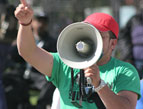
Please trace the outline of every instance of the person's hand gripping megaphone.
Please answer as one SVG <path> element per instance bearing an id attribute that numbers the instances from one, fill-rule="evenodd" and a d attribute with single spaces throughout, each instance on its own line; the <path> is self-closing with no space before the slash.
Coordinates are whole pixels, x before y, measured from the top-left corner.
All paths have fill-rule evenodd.
<path id="1" fill-rule="evenodd" d="M 91 79 L 92 86 L 93 84 L 96 89 L 96 85 L 98 87 L 100 83 L 101 79 L 100 78 L 99 69 L 97 65 L 95 64 L 90 67 L 85 69 L 84 68 L 85 77 L 89 78 L 90 79 Z"/>
<path id="2" fill-rule="evenodd" d="M 26 1 L 27 0 L 20 0 L 21 4 L 20 3 L 18 7 L 17 7 L 15 11 L 15 15 L 18 20 L 20 24 L 27 25 L 25 24 L 30 24 L 31 20 L 32 22 L 33 15 L 33 11 L 31 7 L 30 7 Z"/>

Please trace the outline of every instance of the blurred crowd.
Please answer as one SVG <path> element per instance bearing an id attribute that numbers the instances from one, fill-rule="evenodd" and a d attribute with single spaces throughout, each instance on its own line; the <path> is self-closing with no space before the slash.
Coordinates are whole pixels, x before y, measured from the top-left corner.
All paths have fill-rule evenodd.
<path id="1" fill-rule="evenodd" d="M 0 52 L 0 105 L 0 109 L 45 109 L 52 104 L 52 98 L 55 87 L 52 83 L 47 81 L 43 75 L 41 74 L 29 64 L 24 61 L 19 55 L 17 49 L 16 42 L 16 38 L 18 30 L 18 23 L 14 15 L 15 6 L 11 5 L 7 5 L 9 6 L 5 6 L 5 11 L 0 13 Z M 142 56 L 143 50 L 143 10 L 141 10 L 138 12 L 130 19 L 125 27 L 121 29 L 119 37 L 118 45 L 115 52 L 115 56 L 120 59 L 131 63 L 137 68 L 141 81 L 142 81 L 143 76 L 143 54 Z M 51 52 L 55 52 L 56 50 L 56 40 L 54 36 L 51 36 L 47 28 L 48 28 L 49 19 L 47 15 L 43 13 L 41 14 L 42 13 L 34 15 L 32 23 L 32 29 L 34 34 L 35 40 L 38 46 L 43 48 Z M 143 99 L 142 97 L 138 102 L 137 109 L 142 109 L 141 104 L 143 107 Z M 143 98 L 143 90 L 143 88 L 141 93 Z M 140 83 L 143 87 L 143 82 Z"/>
<path id="2" fill-rule="evenodd" d="M 46 109 L 47 106 L 51 107 L 52 100 L 52 96 L 55 89 L 55 87 L 52 83 L 47 81 L 44 76 L 35 69 L 29 64 L 24 61 L 19 55 L 17 50 L 16 39 L 17 34 L 18 30 L 18 24 L 17 20 L 14 15 L 15 7 L 12 5 L 7 5 L 5 9 L 5 12 L 1 14 L 0 33 L 0 51 L 1 49 L 0 56 L 0 82 L 1 80 L 0 84 L 0 109 Z M 42 48 L 51 52 L 56 52 L 56 39 L 49 34 L 48 29 L 47 31 L 49 19 L 47 15 L 43 13 L 39 13 L 39 14 L 34 15 L 32 22 L 32 28 L 37 45 Z"/>

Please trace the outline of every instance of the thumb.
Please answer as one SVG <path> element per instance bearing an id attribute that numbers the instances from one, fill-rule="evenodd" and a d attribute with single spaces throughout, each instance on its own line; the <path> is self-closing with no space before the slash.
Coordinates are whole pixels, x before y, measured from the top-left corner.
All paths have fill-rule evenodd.
<path id="1" fill-rule="evenodd" d="M 21 4 L 24 4 L 22 5 L 27 6 L 28 5 L 26 1 L 27 0 L 20 0 Z"/>

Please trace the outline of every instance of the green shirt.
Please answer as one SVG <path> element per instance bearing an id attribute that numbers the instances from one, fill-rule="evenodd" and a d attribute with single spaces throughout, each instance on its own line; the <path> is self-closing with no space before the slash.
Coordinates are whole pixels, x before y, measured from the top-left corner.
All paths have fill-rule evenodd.
<path id="1" fill-rule="evenodd" d="M 139 96 L 137 97 L 140 97 L 140 80 L 138 74 L 138 73 L 134 67 L 130 64 L 119 60 L 115 58 L 111 57 L 110 61 L 106 64 L 102 66 L 99 66 L 100 72 L 100 77 L 107 83 L 109 87 L 114 93 L 118 93 L 119 91 L 126 90 L 134 92 L 138 94 Z M 71 101 L 69 98 L 69 92 L 71 84 L 71 71 L 70 67 L 69 67 L 63 63 L 59 57 L 58 53 L 53 53 L 54 62 L 53 65 L 52 75 L 50 78 L 47 76 L 46 75 L 47 80 L 52 81 L 55 86 L 59 89 L 61 97 L 60 101 L 61 109 L 77 109 L 76 107 L 72 105 Z M 95 103 L 90 103 L 83 101 L 82 103 L 83 109 L 97 109 Z M 74 69 L 74 77 L 79 71 L 79 69 Z"/>

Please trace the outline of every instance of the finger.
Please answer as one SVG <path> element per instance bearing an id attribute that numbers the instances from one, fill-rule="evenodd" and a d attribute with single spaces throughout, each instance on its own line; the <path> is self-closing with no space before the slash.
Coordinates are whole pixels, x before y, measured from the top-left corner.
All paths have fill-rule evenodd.
<path id="1" fill-rule="evenodd" d="M 18 7 L 15 11 L 15 15 L 21 13 L 23 13 L 24 10 L 19 8 Z"/>
<path id="2" fill-rule="evenodd" d="M 26 5 L 25 9 L 27 12 L 32 13 L 33 12 L 31 7 L 27 6 Z"/>
<path id="3" fill-rule="evenodd" d="M 91 67 L 89 68 L 84 70 L 84 71 L 89 72 L 93 71 L 96 72 L 97 70 L 97 69 L 93 67 L 92 69 Z"/>
<path id="4" fill-rule="evenodd" d="M 15 9 L 24 9 L 26 7 L 22 4 L 18 4 L 20 5 Z"/>
<path id="5" fill-rule="evenodd" d="M 14 12 L 16 17 L 20 18 L 20 16 L 25 16 L 25 11 L 21 10 L 22 9 L 18 9 Z"/>
<path id="6" fill-rule="evenodd" d="M 95 75 L 92 73 L 87 73 L 86 72 L 85 77 L 93 77 Z"/>
<path id="7" fill-rule="evenodd" d="M 23 17 L 18 14 L 17 16 L 16 14 L 17 19 L 22 19 Z"/>
<path id="8" fill-rule="evenodd" d="M 21 4 L 24 4 L 22 5 L 27 6 L 28 5 L 26 1 L 27 0 L 20 0 Z"/>
<path id="9" fill-rule="evenodd" d="M 99 67 L 95 64 L 90 67 L 91 68 L 97 68 Z"/>
<path id="10" fill-rule="evenodd" d="M 92 69 L 96 71 L 99 71 L 99 67 L 96 65 L 94 65 L 89 68 Z"/>

